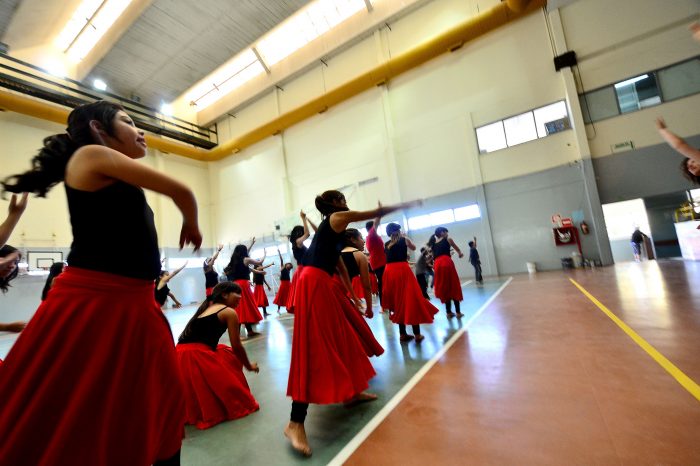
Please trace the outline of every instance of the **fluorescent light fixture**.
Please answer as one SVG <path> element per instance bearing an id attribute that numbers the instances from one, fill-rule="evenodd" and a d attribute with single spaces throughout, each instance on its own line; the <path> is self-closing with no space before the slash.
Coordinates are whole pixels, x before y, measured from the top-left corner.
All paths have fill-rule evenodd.
<path id="1" fill-rule="evenodd" d="M 477 204 L 472 204 L 470 205 L 454 209 L 454 215 L 455 221 L 461 221 L 475 219 L 481 217 L 480 209 Z"/>
<path id="2" fill-rule="evenodd" d="M 237 88 L 254 77 L 265 72 L 265 70 L 252 49 L 246 49 L 227 62 L 189 91 L 185 96 L 188 101 L 197 106 L 198 110 L 205 108 Z"/>
<path id="3" fill-rule="evenodd" d="M 81 61 L 94 47 L 97 43 L 130 4 L 132 0 L 84 0 L 78 7 L 54 43 L 69 56 L 75 62 Z"/>
<path id="4" fill-rule="evenodd" d="M 430 215 L 419 215 L 421 216 L 416 216 L 408 218 L 408 224 L 409 230 L 417 230 L 425 228 L 432 226 Z"/>
<path id="5" fill-rule="evenodd" d="M 347 19 L 363 10 L 367 13 L 367 6 L 364 0 L 316 0 L 302 9 L 265 36 L 256 44 L 256 48 L 268 67 L 272 66 L 293 53 Z"/>
<path id="6" fill-rule="evenodd" d="M 100 79 L 95 79 L 93 82 L 93 87 L 98 90 L 103 91 L 105 91 L 107 88 L 107 83 Z"/>
<path id="7" fill-rule="evenodd" d="M 645 75 L 638 76 L 618 83 L 614 85 L 616 89 L 630 85 L 637 82 L 649 78 L 648 74 L 643 74 Z"/>
<path id="8" fill-rule="evenodd" d="M 166 116 L 172 116 L 174 111 L 173 107 L 171 104 L 163 103 L 160 109 L 160 113 Z"/>

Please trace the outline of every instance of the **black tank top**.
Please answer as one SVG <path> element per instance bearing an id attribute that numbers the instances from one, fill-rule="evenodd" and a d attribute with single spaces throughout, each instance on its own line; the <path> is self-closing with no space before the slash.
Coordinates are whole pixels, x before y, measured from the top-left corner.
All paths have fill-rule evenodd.
<path id="1" fill-rule="evenodd" d="M 308 248 L 306 246 L 302 245 L 301 247 L 297 247 L 294 245 L 292 245 L 292 250 L 293 256 L 297 262 L 297 265 L 301 265 L 303 262 L 303 258 Z"/>
<path id="2" fill-rule="evenodd" d="M 264 283 L 264 275 L 256 273 L 253 273 L 253 283 L 257 285 L 263 285 Z"/>
<path id="3" fill-rule="evenodd" d="M 356 276 L 360 275 L 359 267 L 354 256 L 354 251 L 342 252 L 341 256 L 348 272 L 349 278 L 352 280 Z"/>
<path id="4" fill-rule="evenodd" d="M 319 268 L 331 275 L 335 273 L 336 264 L 340 256 L 340 253 L 343 248 L 343 232 L 337 234 L 331 227 L 329 221 L 329 217 L 326 217 L 320 224 L 316 233 L 313 238 L 311 245 L 306 252 L 303 259 L 303 265 Z"/>
<path id="5" fill-rule="evenodd" d="M 154 290 L 156 302 L 157 301 L 162 307 L 164 305 L 167 300 L 170 290 L 166 283 L 161 289 L 158 289 L 158 283 L 156 280 L 155 292 Z"/>
<path id="6" fill-rule="evenodd" d="M 218 319 L 218 315 L 222 310 L 226 309 L 226 305 L 217 312 L 204 317 L 200 317 L 193 320 L 189 325 L 189 333 L 186 337 L 184 331 L 178 339 L 178 344 L 197 343 L 205 344 L 214 350 L 216 350 L 219 340 L 227 328 L 226 324 L 222 322 Z"/>
<path id="7" fill-rule="evenodd" d="M 65 185 L 73 236 L 71 250 L 67 259 L 71 266 L 145 280 L 154 281 L 158 276 L 161 268 L 157 237 L 153 213 L 146 201 L 144 193 L 141 188 L 122 182 L 118 182 L 94 192 L 77 190 Z M 127 253 L 115 253 L 114 249 L 121 246 Z"/>
<path id="8" fill-rule="evenodd" d="M 390 248 L 387 247 L 389 243 L 388 241 L 385 245 L 387 263 L 403 262 L 407 261 L 407 246 L 405 238 L 402 237 Z"/>
<path id="9" fill-rule="evenodd" d="M 219 276 L 217 272 L 212 268 L 211 270 L 206 264 L 203 266 L 205 278 L 205 288 L 211 288 L 215 287 L 218 283 Z"/>
<path id="10" fill-rule="evenodd" d="M 289 281 L 290 279 L 290 270 L 284 267 L 281 269 L 280 276 L 280 280 L 283 281 Z"/>
<path id="11" fill-rule="evenodd" d="M 438 242 L 437 242 L 432 246 L 433 254 L 434 258 L 445 255 L 450 256 L 451 247 L 447 239 L 444 239 Z"/>
<path id="12" fill-rule="evenodd" d="M 239 263 L 234 265 L 233 270 L 227 273 L 227 278 L 232 281 L 239 280 L 250 280 L 250 268 L 243 262 Z"/>

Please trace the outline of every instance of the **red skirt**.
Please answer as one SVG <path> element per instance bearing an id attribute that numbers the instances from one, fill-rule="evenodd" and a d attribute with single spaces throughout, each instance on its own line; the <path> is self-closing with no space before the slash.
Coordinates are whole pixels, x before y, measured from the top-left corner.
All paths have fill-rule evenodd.
<path id="1" fill-rule="evenodd" d="M 384 353 L 384 349 L 375 338 L 363 314 L 359 312 L 352 301 L 350 296 L 337 273 L 333 277 L 332 282 L 335 287 L 334 291 L 339 294 L 338 296 L 344 298 L 341 302 L 343 311 L 348 321 L 354 329 L 364 348 L 367 356 L 378 356 Z"/>
<path id="2" fill-rule="evenodd" d="M 178 344 L 176 348 L 178 361 L 184 381 L 186 405 L 186 424 L 194 425 L 199 429 L 207 429 L 221 422 L 240 418 L 259 410 L 259 405 L 251 393 L 242 369 L 242 364 L 229 346 L 219 344 L 215 352 L 206 344 L 194 343 Z"/>
<path id="3" fill-rule="evenodd" d="M 321 404 L 327 404 L 343 402 L 368 388 L 368 382 L 375 374 L 362 342 L 348 316 L 348 308 L 352 306 L 327 272 L 315 267 L 305 266 L 298 280 L 295 295 L 295 315 L 292 345 L 292 353 L 287 393 L 294 401 Z M 352 310 L 361 318 L 357 310 Z"/>
<path id="4" fill-rule="evenodd" d="M 383 278 L 382 308 L 391 310 L 390 320 L 395 323 L 409 325 L 432 323 L 434 319 L 433 317 L 439 310 L 422 296 L 422 292 L 416 278 L 407 262 L 389 262 L 385 268 Z"/>
<path id="5" fill-rule="evenodd" d="M 303 265 L 299 264 L 293 274 L 292 279 L 290 285 L 289 296 L 287 302 L 286 308 L 288 313 L 294 313 L 294 304 L 296 285 L 303 269 L 305 269 Z"/>
<path id="6" fill-rule="evenodd" d="M 352 282 L 352 286 L 353 290 L 358 298 L 362 299 L 365 298 L 364 288 L 362 282 L 361 276 L 357 276 L 353 277 Z"/>
<path id="7" fill-rule="evenodd" d="M 254 290 L 254 296 L 256 307 L 265 307 L 269 306 L 269 304 L 264 285 L 262 284 L 256 284 Z"/>
<path id="8" fill-rule="evenodd" d="M 184 432 L 185 402 L 172 334 L 166 319 L 153 298 L 154 282 L 68 267 L 56 280 L 48 297 L 40 306 L 0 367 L 0 399 L 4 405 L 0 413 L 0 456 L 3 464 L 62 465 L 66 464 L 117 465 L 150 465 L 155 461 L 173 456 L 180 448 Z"/>
<path id="9" fill-rule="evenodd" d="M 444 304 L 449 300 L 463 301 L 461 285 L 453 260 L 447 255 L 437 257 L 434 261 L 434 292 L 436 297 Z"/>
<path id="10" fill-rule="evenodd" d="M 273 302 L 273 303 L 277 305 L 286 307 L 288 302 L 290 291 L 290 280 L 282 280 L 279 287 L 278 291 Z"/>
<path id="11" fill-rule="evenodd" d="M 239 304 L 235 310 L 239 317 L 240 323 L 245 324 L 247 323 L 252 324 L 256 324 L 264 319 L 263 318 L 256 304 L 256 301 L 250 288 L 250 282 L 244 279 L 236 280 L 235 281 L 241 288 L 242 292 Z"/>
<path id="12" fill-rule="evenodd" d="M 372 294 L 378 294 L 378 281 L 376 276 L 372 271 L 369 275 L 370 281 L 370 285 Z"/>

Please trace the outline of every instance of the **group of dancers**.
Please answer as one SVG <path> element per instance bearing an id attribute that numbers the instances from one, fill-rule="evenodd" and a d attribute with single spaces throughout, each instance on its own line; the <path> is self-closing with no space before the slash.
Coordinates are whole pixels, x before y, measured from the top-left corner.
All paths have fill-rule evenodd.
<path id="1" fill-rule="evenodd" d="M 217 284 L 213 266 L 221 247 L 204 264 L 208 295 L 173 346 L 171 331 L 155 295 L 163 302 L 170 294 L 167 283 L 180 271 L 162 272 L 153 214 L 145 199 L 144 188 L 171 197 L 183 215 L 180 247 L 190 244 L 198 251 L 202 241 L 197 219 L 197 203 L 191 190 L 179 181 L 136 161 L 147 153 L 144 135 L 119 105 L 102 101 L 77 107 L 70 114 L 66 133 L 47 137 L 30 170 L 3 180 L 4 192 L 34 193 L 42 198 L 55 184 L 64 183 L 74 238 L 64 271 L 53 278 L 45 298 L 0 367 L 0 387 L 4 406 L 0 416 L 0 456 L 2 464 L 178 464 L 185 423 L 203 428 L 259 410 L 241 369 L 258 372 L 258 364 L 250 361 L 240 341 L 241 323 L 250 337 L 262 316 L 249 283 L 251 273 L 262 277 L 255 286 L 264 286 L 264 261 L 249 257 L 250 245 L 237 245 L 224 271 L 228 280 Z M 291 419 L 283 431 L 295 449 L 305 455 L 312 454 L 303 428 L 308 403 L 356 403 L 377 398 L 366 391 L 375 372 L 368 358 L 384 353 L 365 320 L 372 317 L 372 290 L 362 236 L 348 225 L 373 218 L 375 227 L 383 215 L 418 204 L 406 203 L 364 211 L 350 211 L 342 193 L 329 190 L 316 198 L 316 206 L 324 220 L 316 227 L 302 213 L 302 224 L 291 230 L 290 241 L 297 268 L 290 282 L 291 263 L 282 263 L 282 286 L 274 302 L 295 315 L 287 395 L 292 399 Z M 416 248 L 395 223 L 390 225 L 380 299 L 405 337 L 405 326 L 413 326 L 415 339 L 422 339 L 418 325 L 431 323 L 437 309 L 424 298 L 407 262 L 407 250 Z M 456 275 L 442 275 L 436 261 L 436 296 L 442 289 L 456 292 L 441 300 L 460 301 L 461 291 Z M 26 206 L 26 194 L 19 200 L 13 195 L 8 219 L 1 229 L 3 244 Z M 17 271 L 20 251 L 13 250 L 1 261 L 3 288 Z M 104 244 L 122 244 L 129 237 L 129 250 L 117 255 Z M 224 332 L 229 334 L 231 346 L 217 344 Z M 310 223 L 316 232 L 308 249 L 303 243 L 310 235 Z M 446 234 L 435 241 L 449 243 Z"/>

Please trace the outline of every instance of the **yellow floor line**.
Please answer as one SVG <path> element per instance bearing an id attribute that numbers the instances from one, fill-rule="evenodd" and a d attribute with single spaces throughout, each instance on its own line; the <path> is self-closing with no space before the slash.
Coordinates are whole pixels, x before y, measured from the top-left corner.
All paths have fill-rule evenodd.
<path id="1" fill-rule="evenodd" d="M 626 324 L 578 283 L 574 280 L 570 278 L 569 280 L 590 300 L 614 322 L 636 343 L 645 351 L 682 386 L 689 392 L 700 402 L 700 386 L 683 372 Z"/>

